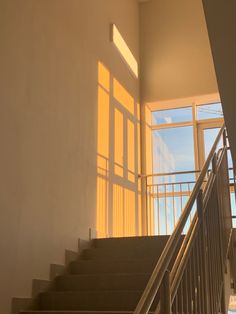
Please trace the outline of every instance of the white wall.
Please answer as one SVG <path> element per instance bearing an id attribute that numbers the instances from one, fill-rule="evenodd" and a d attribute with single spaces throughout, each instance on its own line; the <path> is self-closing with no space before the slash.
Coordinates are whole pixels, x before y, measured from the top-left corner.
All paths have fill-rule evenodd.
<path id="1" fill-rule="evenodd" d="M 1 262 L 0 312 L 9 314 L 11 297 L 26 297 L 30 295 L 32 278 L 48 279 L 49 263 L 64 263 L 64 249 L 76 249 L 78 237 L 87 238 L 89 228 L 96 229 L 96 171 L 97 127 L 97 73 L 98 61 L 102 61 L 138 102 L 139 94 L 138 80 L 134 78 L 114 47 L 109 41 L 109 23 L 115 22 L 137 59 L 139 47 L 138 32 L 138 6 L 135 0 L 0 0 L 0 34 L 1 44 L 0 73 L 0 141 L 1 145 L 0 164 L 0 240 Z"/>
<path id="2" fill-rule="evenodd" d="M 203 0 L 204 7 L 211 45 L 212 51 L 220 93 L 222 101 L 224 114 L 227 128 L 229 133 L 230 144 L 232 149 L 234 161 L 236 161 L 236 145 L 235 136 L 236 132 L 235 121 L 236 112 L 235 101 L 235 86 L 236 64 L 235 60 L 236 52 L 236 22 L 235 17 L 236 7 L 236 3 L 232 0 L 225 2 L 218 0 Z"/>
<path id="3" fill-rule="evenodd" d="M 182 98 L 200 95 L 215 93 L 218 91 L 212 59 L 208 37 L 201 0 L 151 0 L 140 4 L 140 34 L 141 80 L 141 90 L 142 102 L 153 102 L 161 100 Z"/>

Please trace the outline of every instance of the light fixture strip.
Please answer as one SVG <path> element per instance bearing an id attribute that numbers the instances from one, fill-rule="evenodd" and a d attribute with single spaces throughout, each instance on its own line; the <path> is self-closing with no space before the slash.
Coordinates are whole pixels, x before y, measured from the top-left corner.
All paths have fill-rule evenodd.
<path id="1" fill-rule="evenodd" d="M 138 64 L 136 60 L 128 46 L 123 38 L 115 24 L 112 24 L 112 42 L 113 42 L 123 58 L 128 65 L 135 76 L 138 77 Z"/>

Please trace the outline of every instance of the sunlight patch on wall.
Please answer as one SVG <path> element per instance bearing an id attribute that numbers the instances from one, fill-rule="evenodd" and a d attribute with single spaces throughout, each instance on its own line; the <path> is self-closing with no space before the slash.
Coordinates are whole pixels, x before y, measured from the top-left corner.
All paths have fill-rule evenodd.
<path id="1" fill-rule="evenodd" d="M 134 100 L 133 98 L 121 84 L 115 79 L 113 81 L 113 90 L 114 98 L 126 109 L 133 115 L 134 115 Z"/>
<path id="2" fill-rule="evenodd" d="M 114 183 L 113 188 L 113 232 L 113 236 L 116 237 L 123 236 L 124 234 L 124 203 L 123 196 L 124 198 L 123 192 L 123 188 L 120 186 Z"/>
<path id="3" fill-rule="evenodd" d="M 107 237 L 107 233 L 108 225 L 107 227 L 108 221 L 108 187 L 107 180 L 98 176 L 97 179 L 97 223 L 96 221 L 97 227 L 97 236 L 100 237 Z"/>
<path id="4" fill-rule="evenodd" d="M 138 187 L 138 172 L 140 168 L 140 114 L 134 99 L 118 80 L 113 77 L 108 69 L 100 62 L 98 62 L 98 93 L 97 116 L 97 180 L 96 223 L 97 237 L 120 236 L 128 236 L 141 235 L 142 230 L 141 221 L 141 192 Z"/>
<path id="5" fill-rule="evenodd" d="M 100 62 L 98 64 L 98 81 L 101 86 L 108 91 L 110 90 L 110 73 L 106 67 Z"/>
<path id="6" fill-rule="evenodd" d="M 152 145 L 152 130 L 151 126 L 152 122 L 152 115 L 150 110 L 146 105 L 145 110 L 145 116 L 146 126 L 145 124 L 146 132 L 146 136 L 145 141 L 146 139 L 146 145 L 145 149 L 146 153 L 146 165 L 147 169 L 146 170 L 147 174 L 148 174 L 152 173 L 152 150 L 153 152 Z"/>
<path id="7" fill-rule="evenodd" d="M 114 142 L 115 144 L 114 159 L 115 164 L 114 168 L 115 174 L 119 176 L 123 176 L 123 162 L 124 146 L 123 139 L 124 135 L 123 128 L 123 114 L 117 109 L 115 109 L 115 124 L 114 122 L 115 128 L 115 135 Z"/>
<path id="8" fill-rule="evenodd" d="M 109 167 L 109 151 L 110 147 L 109 143 L 110 135 L 109 125 L 110 105 L 110 97 L 109 93 L 110 85 L 110 76 L 109 72 L 103 64 L 99 62 L 98 67 L 98 109 L 97 144 L 97 203 L 96 208 L 97 215 L 96 221 L 97 237 L 107 237 L 108 211 L 108 199 L 109 187 L 108 183 Z"/>
<path id="9" fill-rule="evenodd" d="M 124 228 L 124 232 L 125 236 L 134 236 L 136 231 L 136 224 L 135 205 L 135 192 L 128 189 L 124 189 L 124 205 L 125 215 Z"/>
<path id="10" fill-rule="evenodd" d="M 102 156 L 108 158 L 109 158 L 109 94 L 100 87 L 98 89 L 98 139 L 97 143 L 98 153 Z"/>
<path id="11" fill-rule="evenodd" d="M 134 236 L 136 232 L 136 222 L 135 199 L 135 192 L 116 184 L 114 184 L 113 187 L 113 237 L 126 236 Z"/>
<path id="12" fill-rule="evenodd" d="M 134 123 L 130 120 L 128 118 L 128 126 L 127 130 L 128 134 L 128 144 L 129 142 L 128 149 L 128 180 L 132 181 L 133 183 L 135 180 L 135 174 L 134 176 L 135 168 L 135 144 Z"/>
<path id="13" fill-rule="evenodd" d="M 112 24 L 112 40 L 118 50 L 123 58 L 126 62 L 133 73 L 137 78 L 138 76 L 138 64 L 135 58 L 132 53 L 127 44 L 120 33 L 115 24 Z"/>

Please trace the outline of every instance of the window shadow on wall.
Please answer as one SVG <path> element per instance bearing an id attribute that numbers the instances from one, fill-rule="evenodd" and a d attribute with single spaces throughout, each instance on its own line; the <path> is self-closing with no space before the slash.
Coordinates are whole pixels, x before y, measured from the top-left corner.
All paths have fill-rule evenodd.
<path id="1" fill-rule="evenodd" d="M 96 221 L 97 237 L 106 237 L 111 236 L 116 237 L 141 235 L 141 188 L 138 176 L 140 172 L 140 114 L 139 105 L 130 94 L 118 80 L 114 78 L 106 66 L 98 61 L 98 100 L 97 149 L 97 191 L 96 214 Z"/>

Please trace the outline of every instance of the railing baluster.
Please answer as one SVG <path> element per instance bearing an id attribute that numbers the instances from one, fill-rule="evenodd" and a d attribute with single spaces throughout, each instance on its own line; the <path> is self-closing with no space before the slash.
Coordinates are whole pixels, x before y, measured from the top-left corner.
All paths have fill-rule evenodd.
<path id="1" fill-rule="evenodd" d="M 200 240 L 201 246 L 200 244 L 201 249 L 202 265 L 203 284 L 204 294 L 204 314 L 210 313 L 209 312 L 209 300 L 208 275 L 207 263 L 206 250 L 206 244 L 207 246 L 205 235 L 205 221 L 204 217 L 203 198 L 203 192 L 201 188 L 200 190 L 197 197 L 197 209 L 200 226 Z"/>
<path id="2" fill-rule="evenodd" d="M 196 264 L 195 247 L 195 243 L 192 249 L 192 269 L 193 285 L 193 312 L 194 314 L 198 314 L 197 301 L 197 287 L 196 270 Z"/>
<path id="3" fill-rule="evenodd" d="M 189 304 L 190 314 L 194 313 L 193 312 L 193 291 L 192 287 L 193 283 L 192 276 L 192 265 L 191 256 L 189 260 L 189 265 L 188 280 L 189 296 L 190 296 L 189 301 L 190 301 Z"/>
<path id="4" fill-rule="evenodd" d="M 173 223 L 175 229 L 176 222 L 176 218 L 175 203 L 175 199 L 174 192 L 175 194 L 174 184 L 172 184 L 172 197 L 173 211 L 173 217 L 174 225 Z"/>
<path id="5" fill-rule="evenodd" d="M 162 234 L 161 233 L 160 224 L 160 204 L 159 191 L 159 187 L 157 184 L 157 204 L 158 218 L 158 235 Z"/>
<path id="6" fill-rule="evenodd" d="M 171 299 L 170 282 L 170 272 L 168 271 L 166 271 L 164 276 L 162 285 L 160 290 L 161 310 L 161 314 L 171 314 Z"/>
<path id="7" fill-rule="evenodd" d="M 181 281 L 179 288 L 179 313 L 183 313 L 183 301 L 184 303 L 183 296 L 183 281 Z"/>
<path id="8" fill-rule="evenodd" d="M 196 240 L 196 249 L 197 261 L 198 281 L 198 306 L 199 312 L 200 314 L 204 314 L 204 310 L 203 306 L 204 302 L 203 300 L 204 296 L 202 296 L 202 282 L 201 265 L 201 258 L 200 253 L 201 255 L 200 248 L 199 244 L 200 242 L 200 232 Z"/>
<path id="9" fill-rule="evenodd" d="M 183 293 L 184 299 L 183 308 L 184 314 L 188 314 L 189 312 L 189 301 L 188 284 L 188 268 L 186 265 L 186 269 L 183 277 Z"/>
<path id="10" fill-rule="evenodd" d="M 166 191 L 166 185 L 164 185 L 164 202 L 165 214 L 165 218 L 166 232 L 166 236 L 168 233 L 168 226 L 167 211 L 167 206 Z"/>
<path id="11" fill-rule="evenodd" d="M 180 184 L 180 198 L 181 204 L 180 202 L 181 206 L 180 212 L 181 214 L 183 209 L 183 205 L 182 192 L 182 185 L 180 182 L 179 186 Z"/>

